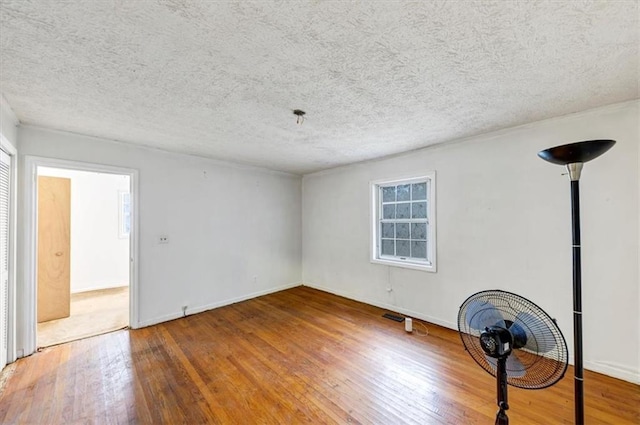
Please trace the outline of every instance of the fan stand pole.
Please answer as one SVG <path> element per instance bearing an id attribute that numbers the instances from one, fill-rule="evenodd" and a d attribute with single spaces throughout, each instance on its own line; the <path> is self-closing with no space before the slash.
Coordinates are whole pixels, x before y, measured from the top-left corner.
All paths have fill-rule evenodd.
<path id="1" fill-rule="evenodd" d="M 506 356 L 498 358 L 497 363 L 497 369 L 496 373 L 498 401 L 499 411 L 497 412 L 495 425 L 509 425 L 509 419 L 505 411 L 509 409 L 507 395 L 507 383 Z"/>
<path id="2" fill-rule="evenodd" d="M 580 226 L 579 180 L 582 163 L 567 164 L 571 180 L 571 196 L 572 230 L 573 270 L 573 314 L 574 336 L 574 392 L 575 414 L 575 424 L 579 425 L 584 424 L 583 351 L 582 332 L 581 277 L 581 249 Z"/>

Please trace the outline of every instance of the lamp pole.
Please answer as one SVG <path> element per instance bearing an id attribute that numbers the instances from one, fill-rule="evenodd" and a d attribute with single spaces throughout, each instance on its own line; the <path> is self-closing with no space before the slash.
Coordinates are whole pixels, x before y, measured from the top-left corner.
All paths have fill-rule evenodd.
<path id="1" fill-rule="evenodd" d="M 567 164 L 571 181 L 571 200 L 572 234 L 573 274 L 573 317 L 574 339 L 574 395 L 575 423 L 582 425 L 584 422 L 584 392 L 582 338 L 582 304 L 581 259 L 580 216 L 579 182 L 580 174 L 583 163 L 574 163 L 572 164 Z"/>
<path id="2" fill-rule="evenodd" d="M 560 165 L 565 165 L 568 171 L 571 185 L 572 248 L 573 260 L 573 318 L 574 340 L 574 399 L 575 425 L 584 425 L 584 384 L 583 371 L 582 308 L 581 259 L 580 213 L 579 180 L 584 163 L 596 158 L 606 152 L 615 144 L 615 140 L 591 140 L 559 146 L 547 149 L 538 153 L 539 157 L 549 162 Z"/>

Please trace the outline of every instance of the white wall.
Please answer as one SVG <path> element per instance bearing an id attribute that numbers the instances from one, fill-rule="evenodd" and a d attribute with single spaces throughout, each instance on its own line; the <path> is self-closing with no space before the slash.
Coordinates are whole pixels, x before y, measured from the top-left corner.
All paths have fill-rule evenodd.
<path id="1" fill-rule="evenodd" d="M 191 156 L 146 149 L 100 139 L 30 127 L 19 127 L 20 159 L 24 164 L 25 155 L 31 155 L 103 164 L 139 170 L 139 325 L 143 326 L 182 316 L 181 305 L 188 305 L 190 313 L 299 284 L 301 280 L 301 179 L 297 176 Z M 158 244 L 159 235 L 168 235 L 169 244 Z M 19 293 L 19 305 L 25 305 L 24 293 Z M 26 176 L 22 173 L 21 188 L 26 188 Z M 20 243 L 25 244 L 22 231 Z M 17 259 L 23 265 L 22 256 Z"/>
<path id="2" fill-rule="evenodd" d="M 17 146 L 17 130 L 18 120 L 14 112 L 2 94 L 0 92 L 0 132 L 11 144 L 15 149 Z"/>
<path id="3" fill-rule="evenodd" d="M 303 176 L 303 280 L 305 284 L 424 319 L 456 330 L 459 305 L 470 295 L 484 289 L 501 289 L 514 292 L 534 301 L 558 321 L 573 354 L 570 207 L 570 183 L 562 168 L 538 159 L 537 152 L 548 147 L 587 139 L 610 138 L 617 140 L 616 146 L 602 157 L 585 165 L 581 181 L 583 264 L 584 355 L 586 368 L 640 383 L 638 244 L 638 193 L 639 105 L 637 101 L 549 120 L 381 160 L 353 165 Z M 369 263 L 369 181 L 419 175 L 431 170 L 437 171 L 437 237 L 438 273 L 433 273 L 385 266 Z"/>
<path id="4" fill-rule="evenodd" d="M 38 176 L 62 177 L 71 179 L 71 237 L 70 241 L 71 255 L 71 293 L 125 286 L 129 286 L 129 237 L 120 237 L 119 224 L 120 192 L 129 192 L 129 176 L 45 167 L 39 167 Z"/>

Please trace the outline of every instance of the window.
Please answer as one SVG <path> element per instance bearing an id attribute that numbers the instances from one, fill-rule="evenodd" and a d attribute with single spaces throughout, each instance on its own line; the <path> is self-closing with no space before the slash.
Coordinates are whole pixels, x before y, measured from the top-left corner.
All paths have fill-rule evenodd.
<path id="1" fill-rule="evenodd" d="M 424 176 L 408 179 L 371 183 L 372 205 L 372 262 L 435 272 L 436 268 L 435 256 L 436 252 L 435 235 L 435 171 Z"/>
<path id="2" fill-rule="evenodd" d="M 131 216 L 130 199 L 130 193 L 128 192 L 119 191 L 119 238 L 124 239 L 129 237 L 130 231 Z"/>

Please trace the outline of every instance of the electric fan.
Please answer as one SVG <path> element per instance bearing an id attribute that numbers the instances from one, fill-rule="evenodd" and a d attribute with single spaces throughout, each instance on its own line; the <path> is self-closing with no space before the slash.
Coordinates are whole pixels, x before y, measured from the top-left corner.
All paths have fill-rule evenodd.
<path id="1" fill-rule="evenodd" d="M 471 356 L 480 366 L 497 379 L 497 402 L 499 409 L 496 419 L 495 425 L 507 425 L 509 421 L 506 412 L 509 408 L 507 397 L 507 384 L 526 389 L 539 389 L 548 387 L 559 381 L 564 375 L 567 368 L 568 355 L 566 342 L 555 321 L 534 303 L 516 294 L 499 290 L 480 291 L 466 299 L 460 308 L 458 316 L 458 327 L 463 344 Z"/>

